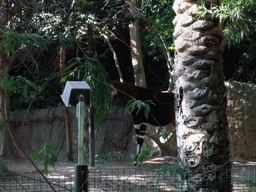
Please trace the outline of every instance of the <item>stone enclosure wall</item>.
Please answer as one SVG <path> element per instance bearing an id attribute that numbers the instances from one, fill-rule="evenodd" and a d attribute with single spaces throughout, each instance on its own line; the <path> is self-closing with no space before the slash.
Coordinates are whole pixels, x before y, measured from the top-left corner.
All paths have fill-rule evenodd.
<path id="1" fill-rule="evenodd" d="M 25 111 L 21 112 L 13 112 L 11 115 L 11 122 L 15 131 L 14 136 L 17 144 L 25 150 L 31 157 L 35 154 L 39 148 L 45 145 L 45 143 L 49 143 L 61 150 L 58 158 L 65 160 L 66 158 L 66 138 L 65 123 L 64 110 L 63 106 L 58 108 L 36 110 L 26 113 Z M 132 123 L 131 116 L 124 117 L 123 114 L 124 108 L 114 108 L 112 113 L 108 115 L 108 118 L 103 128 L 99 130 L 95 130 L 95 155 L 106 155 L 113 152 L 123 152 L 117 157 L 120 159 L 128 159 L 130 158 L 129 154 L 134 154 L 136 150 L 136 147 L 132 132 Z M 70 109 L 72 121 L 72 132 L 73 158 L 77 160 L 77 124 L 76 111 L 75 107 L 71 107 Z M 85 123 L 84 142 L 84 155 L 86 159 L 89 153 L 88 127 Z M 19 151 L 15 151 L 16 156 L 20 156 Z"/>
<path id="2" fill-rule="evenodd" d="M 225 83 L 227 90 L 227 116 L 229 125 L 230 153 L 231 156 L 235 156 L 247 158 L 252 158 L 252 159 L 256 158 L 256 85 L 251 84 L 231 81 Z"/>
<path id="3" fill-rule="evenodd" d="M 247 158 L 256 158 L 256 96 L 256 85 L 231 81 L 225 83 L 227 88 L 227 115 L 229 126 L 229 135 L 231 156 L 237 156 Z M 26 113 L 25 111 L 17 113 L 18 112 L 13 112 L 11 116 L 11 121 L 15 131 L 15 136 L 18 146 L 24 148 L 31 156 L 35 154 L 36 151 L 46 143 L 50 142 L 61 150 L 60 154 L 61 160 L 66 158 L 65 120 L 63 107 L 58 108 L 37 110 Z M 113 152 L 122 152 L 119 158 L 123 159 L 130 160 L 136 152 L 136 141 L 134 132 L 132 126 L 132 121 L 131 116 L 123 116 L 123 108 L 115 108 L 111 114 L 109 114 L 108 119 L 103 129 L 95 132 L 95 154 L 109 154 Z M 71 108 L 72 120 L 72 134 L 74 158 L 77 158 L 77 120 L 74 107 Z M 85 156 L 88 156 L 88 133 L 85 131 Z M 155 147 L 145 145 L 145 147 L 151 149 Z M 150 142 L 145 142 L 145 144 L 150 144 Z M 85 130 L 87 130 L 86 125 Z"/>

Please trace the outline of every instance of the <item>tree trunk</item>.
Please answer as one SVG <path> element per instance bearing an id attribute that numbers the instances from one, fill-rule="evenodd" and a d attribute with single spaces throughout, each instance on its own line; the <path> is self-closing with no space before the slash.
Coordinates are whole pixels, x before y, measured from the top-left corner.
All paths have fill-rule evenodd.
<path id="1" fill-rule="evenodd" d="M 177 138 L 178 154 L 181 164 L 188 166 L 183 182 L 181 186 L 181 191 L 231 191 L 231 182 L 229 155 L 228 127 L 226 115 L 226 102 L 223 69 L 223 62 L 222 55 L 224 44 L 224 39 L 222 33 L 222 27 L 217 17 L 212 19 L 211 15 L 207 15 L 204 19 L 197 19 L 196 16 L 198 12 L 197 8 L 201 1 L 189 0 L 176 0 L 173 7 L 174 10 L 177 14 L 173 22 L 175 26 L 174 36 L 176 37 L 175 44 L 176 53 L 175 62 L 175 69 L 178 113 L 175 115 L 178 122 L 177 129 Z M 210 8 L 211 3 L 216 5 L 220 2 L 217 0 L 205 0 L 205 7 Z"/>
<path id="2" fill-rule="evenodd" d="M 176 136 L 174 129 L 174 127 L 172 123 L 171 123 L 161 128 L 165 128 L 166 130 L 169 134 L 167 138 L 163 140 L 165 141 L 164 142 L 160 140 L 160 135 L 159 131 L 156 131 L 156 126 L 148 125 L 147 128 L 147 136 L 150 138 L 157 144 L 161 151 L 161 156 L 169 156 L 176 157 L 177 155 L 176 142 L 175 144 L 176 140 L 175 138 Z"/>
<path id="3" fill-rule="evenodd" d="M 138 19 L 136 20 L 130 24 L 129 23 L 130 37 L 131 55 L 132 63 L 134 71 L 135 85 L 140 86 L 146 87 L 146 81 L 144 68 L 142 58 L 141 44 L 139 30 L 139 21 Z M 128 3 L 130 3 L 130 8 L 132 13 L 136 13 L 137 12 L 136 9 L 138 9 L 139 5 L 139 1 L 137 0 L 132 0 Z"/>
<path id="4" fill-rule="evenodd" d="M 72 142 L 72 133 L 71 124 L 72 120 L 70 111 L 68 107 L 64 106 L 65 114 L 66 135 L 67 153 L 67 160 L 69 161 L 73 161 L 73 157 Z M 61 46 L 59 54 L 60 54 L 60 66 L 61 80 L 65 75 L 65 47 Z M 65 85 L 65 84 L 63 81 L 62 86 L 63 90 Z"/>
<path id="5" fill-rule="evenodd" d="M 9 65 L 8 59 L 4 49 L 0 49 L 0 121 L 5 121 L 5 120 L 9 121 L 4 123 L 7 123 L 9 127 L 10 126 L 9 117 L 10 117 L 9 104 L 9 99 L 7 94 L 6 96 L 6 92 L 3 90 L 3 86 L 2 83 L 5 76 L 5 70 L 8 69 Z M 6 155 L 13 156 L 14 154 L 14 145 L 12 141 L 11 137 L 8 131 L 5 130 L 0 133 L 1 137 L 2 137 L 0 145 L 0 155 Z M 4 4 L 0 4 L 0 26 L 5 26 L 7 22 L 6 11 L 6 10 L 3 5 Z M 0 43 L 2 40 L 2 34 L 0 31 Z"/>

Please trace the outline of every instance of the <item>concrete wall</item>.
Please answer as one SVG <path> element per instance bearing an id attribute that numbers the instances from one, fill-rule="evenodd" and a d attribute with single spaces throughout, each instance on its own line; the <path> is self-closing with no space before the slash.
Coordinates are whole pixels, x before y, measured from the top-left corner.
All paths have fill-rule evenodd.
<path id="1" fill-rule="evenodd" d="M 256 85 L 251 84 L 231 81 L 225 83 L 227 90 L 227 115 L 229 126 L 229 131 L 230 147 L 231 155 L 247 158 L 256 158 Z"/>
<path id="2" fill-rule="evenodd" d="M 255 85 L 237 82 L 231 81 L 233 82 L 226 82 L 227 92 L 227 117 L 229 124 L 229 129 L 230 147 L 231 155 L 248 158 L 252 158 L 256 157 L 256 87 Z M 62 159 L 66 159 L 65 152 L 66 148 L 65 131 L 65 120 L 63 107 L 46 109 L 32 111 L 26 114 L 26 112 L 12 113 L 11 120 L 15 130 L 15 137 L 19 147 L 23 147 L 30 155 L 34 155 L 36 151 L 46 143 L 49 142 L 60 149 L 62 149 L 60 155 Z M 109 114 L 108 119 L 103 129 L 95 133 L 95 154 L 106 154 L 115 151 L 123 152 L 121 159 L 131 159 L 136 152 L 136 142 L 135 135 L 131 128 L 131 116 L 125 117 L 123 115 L 123 108 L 113 110 L 113 114 Z M 72 133 L 74 157 L 77 158 L 77 120 L 75 114 L 75 107 L 71 108 L 72 120 Z M 85 130 L 85 156 L 88 156 L 88 134 Z M 144 146 L 150 148 L 150 147 L 145 144 L 151 143 L 146 141 Z"/>
<path id="3" fill-rule="evenodd" d="M 41 147 L 46 143 L 50 143 L 61 150 L 60 154 L 62 158 L 65 156 L 66 144 L 65 118 L 64 114 L 64 110 L 63 106 L 58 108 L 44 109 L 31 111 L 27 112 L 25 111 L 19 112 L 15 112 L 11 113 L 11 123 L 14 131 L 14 135 L 16 142 L 18 146 L 23 148 L 31 156 L 35 154 L 37 150 Z M 73 121 L 72 122 L 72 133 L 73 145 L 77 144 L 77 123 L 75 113 L 75 108 L 71 108 L 71 113 Z M 77 148 L 73 148 L 75 154 L 77 154 Z M 15 151 L 18 156 L 20 156 L 19 151 Z"/>
<path id="4" fill-rule="evenodd" d="M 11 121 L 15 134 L 14 132 L 15 139 L 19 147 L 23 147 L 30 156 L 33 156 L 37 151 L 41 147 L 46 143 L 50 143 L 57 148 L 61 149 L 60 156 L 61 159 L 66 159 L 66 138 L 64 110 L 63 106 L 58 108 L 44 109 L 26 112 L 26 111 L 11 113 Z M 122 152 L 119 158 L 124 159 L 130 158 L 130 154 L 133 154 L 135 149 L 135 143 L 132 132 L 132 121 L 131 116 L 124 117 L 123 114 L 124 108 L 114 108 L 112 113 L 110 113 L 104 127 L 98 131 L 96 124 L 95 137 L 95 154 L 105 154 L 113 152 Z M 76 111 L 75 107 L 70 107 L 72 122 L 72 138 L 74 159 L 77 159 L 77 124 Z M 88 135 L 88 128 L 86 123 L 85 127 L 84 138 L 84 155 L 86 159 L 88 156 L 89 144 Z M 17 150 L 15 152 L 19 157 L 20 155 Z"/>

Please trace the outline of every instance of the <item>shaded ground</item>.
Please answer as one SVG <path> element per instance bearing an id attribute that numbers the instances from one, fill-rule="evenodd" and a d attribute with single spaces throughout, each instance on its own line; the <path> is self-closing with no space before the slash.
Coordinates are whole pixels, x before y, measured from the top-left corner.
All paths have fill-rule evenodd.
<path id="1" fill-rule="evenodd" d="M 169 191 L 173 188 L 167 179 L 160 179 L 158 185 L 156 185 L 157 179 L 156 175 L 160 167 L 165 164 L 174 164 L 170 157 L 161 157 L 145 162 L 142 168 L 134 167 L 132 162 L 123 162 L 103 164 L 96 164 L 95 167 L 89 167 L 89 191 L 157 191 L 161 192 L 165 191 Z M 43 191 L 52 191 L 50 187 L 46 184 L 44 180 L 36 181 L 31 179 L 34 178 L 39 177 L 39 175 L 35 168 L 32 167 L 30 163 L 20 159 L 4 159 L 0 159 L 6 163 L 10 172 L 22 185 L 26 187 L 28 191 L 41 191 L 39 185 L 43 185 Z M 54 188 L 61 186 L 60 191 L 70 191 L 70 187 L 74 187 L 74 177 L 75 173 L 74 169 L 77 164 L 76 162 L 60 162 L 56 164 L 56 170 L 49 166 L 49 174 L 47 177 L 50 181 L 50 182 L 55 184 Z M 7 176 L 7 175 L 0 174 L 0 190 L 7 191 L 12 191 L 15 187 L 14 191 L 23 191 L 20 185 L 16 190 L 17 182 L 13 178 L 9 177 L 12 181 L 8 180 L 1 183 L 1 177 L 3 178 Z M 42 170 L 44 169 L 43 163 L 39 163 L 39 169 Z M 69 189 L 64 189 L 63 186 L 67 186 Z M 70 183 L 69 187 L 66 183 Z M 11 188 L 8 186 L 16 186 Z M 52 179 L 56 179 L 57 177 L 58 181 Z M 176 184 L 178 182 L 172 182 Z M 29 178 L 29 180 L 25 179 Z"/>
<path id="2" fill-rule="evenodd" d="M 157 178 L 156 175 L 160 167 L 164 165 L 174 165 L 172 157 L 157 157 L 144 162 L 142 168 L 135 168 L 131 162 L 119 162 L 104 164 L 96 164 L 94 168 L 89 167 L 89 191 L 157 191 L 162 192 L 167 191 L 179 191 L 179 181 L 178 176 L 174 177 L 162 178 L 159 181 L 158 185 L 156 185 Z M 9 170 L 16 178 L 16 180 L 20 179 L 24 186 L 28 187 L 28 184 L 33 185 L 30 191 L 51 191 L 53 190 L 43 181 L 37 182 L 41 184 L 44 182 L 43 186 L 43 190 L 34 190 L 41 187 L 37 184 L 32 184 L 36 182 L 31 180 L 27 181 L 23 178 L 34 178 L 39 176 L 38 172 L 31 165 L 31 164 L 21 159 L 6 159 L 0 158 L 0 162 L 7 164 Z M 233 162 L 232 171 L 233 191 L 246 191 L 251 190 L 249 183 L 239 183 L 239 181 L 248 179 L 249 177 L 255 184 L 256 180 L 255 176 L 256 168 L 256 161 L 252 161 L 240 158 L 238 158 Z M 56 164 L 56 170 L 49 166 L 49 174 L 47 177 L 55 186 L 53 187 L 61 187 L 59 191 L 70 191 L 74 186 L 74 177 L 75 173 L 74 169 L 77 164 L 76 162 L 60 162 Z M 1 183 L 1 179 L 4 179 L 6 175 L 0 173 L 0 190 L 5 189 L 3 191 L 14 191 L 8 188 L 11 185 L 15 186 L 15 191 L 24 191 L 20 188 L 16 190 L 17 183 L 15 180 L 9 181 L 5 181 Z M 43 163 L 40 162 L 39 169 L 43 171 Z M 253 190 L 256 189 L 253 183 Z M 3 187 L 6 182 L 7 187 Z M 55 179 L 58 178 L 58 183 Z"/>
<path id="3" fill-rule="evenodd" d="M 34 167 L 28 162 L 23 159 L 8 159 L 1 157 L 0 158 L 0 162 L 4 162 L 7 166 L 9 170 L 15 174 L 30 176 L 37 175 L 38 173 Z M 61 161 L 63 162 L 57 162 L 54 170 L 53 166 L 49 166 L 49 175 L 71 175 L 75 173 L 74 169 L 77 164 L 77 162 L 67 162 Z M 170 156 L 165 156 L 163 157 L 158 157 L 148 160 L 143 163 L 143 167 L 152 168 L 158 168 L 164 165 L 173 165 L 175 164 Z M 95 164 L 94 168 L 89 167 L 89 169 L 114 168 L 134 168 L 133 163 L 131 162 L 115 162 L 111 163 L 111 162 L 107 164 Z M 250 166 L 256 166 L 256 159 L 252 159 L 252 160 L 240 158 L 235 158 L 232 163 L 233 165 Z M 39 163 L 39 169 L 42 170 L 44 169 L 43 162 Z"/>

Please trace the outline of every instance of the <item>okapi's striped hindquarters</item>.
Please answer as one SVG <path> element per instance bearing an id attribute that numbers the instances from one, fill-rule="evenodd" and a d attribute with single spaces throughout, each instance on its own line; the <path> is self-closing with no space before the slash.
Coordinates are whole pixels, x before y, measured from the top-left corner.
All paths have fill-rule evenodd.
<path id="1" fill-rule="evenodd" d="M 115 92 L 116 93 L 114 97 L 123 101 L 127 104 L 130 100 L 134 98 L 134 99 L 144 101 L 150 100 L 153 101 L 149 103 L 150 107 L 150 112 L 148 118 L 145 117 L 145 109 L 141 109 L 138 114 L 136 109 L 131 113 L 133 118 L 134 125 L 137 141 L 137 154 L 141 153 L 145 135 L 146 134 L 147 124 L 148 123 L 155 126 L 164 126 L 170 123 L 175 123 L 174 99 L 174 93 L 162 93 L 155 90 L 126 83 L 115 81 L 110 82 L 114 87 L 116 89 Z M 134 163 L 136 166 L 136 157 Z"/>

